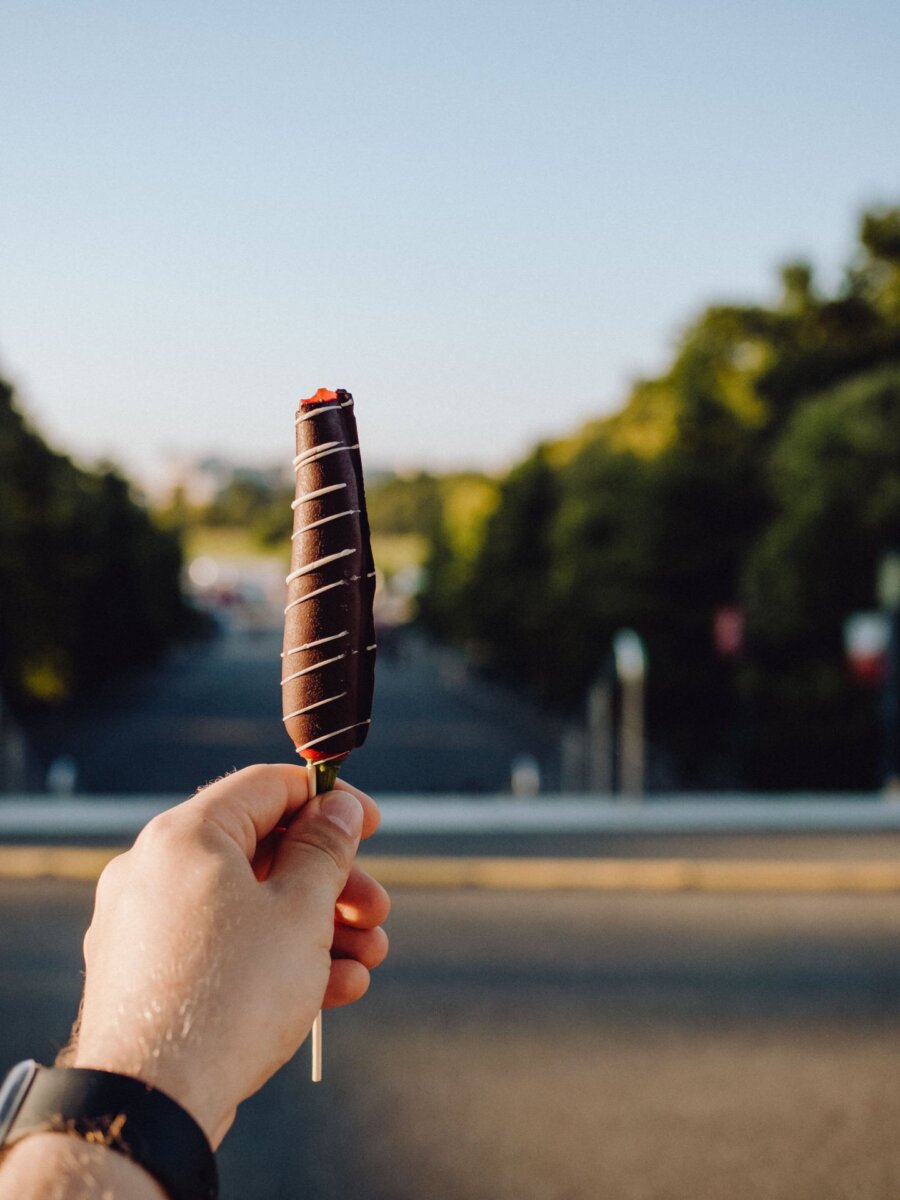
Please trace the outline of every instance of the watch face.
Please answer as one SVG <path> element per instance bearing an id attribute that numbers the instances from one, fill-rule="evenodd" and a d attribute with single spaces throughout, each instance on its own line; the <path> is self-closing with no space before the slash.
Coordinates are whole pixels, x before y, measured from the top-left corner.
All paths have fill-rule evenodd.
<path id="1" fill-rule="evenodd" d="M 38 1064 L 33 1060 L 25 1060 L 12 1068 L 0 1088 L 0 1147 L 3 1143 L 38 1070 Z"/>

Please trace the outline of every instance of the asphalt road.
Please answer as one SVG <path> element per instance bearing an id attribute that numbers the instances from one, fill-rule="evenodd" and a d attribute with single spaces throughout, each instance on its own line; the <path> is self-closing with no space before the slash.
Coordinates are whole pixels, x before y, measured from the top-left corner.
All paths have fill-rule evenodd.
<path id="1" fill-rule="evenodd" d="M 63 755 L 77 765 L 77 790 L 82 793 L 165 793 L 182 795 L 234 768 L 262 761 L 297 761 L 281 722 L 279 678 L 280 630 L 235 631 L 208 642 L 180 649 L 154 670 L 124 678 L 93 702 L 39 721 L 29 732 L 33 754 L 30 789 L 42 790 L 49 762 Z M 523 754 L 533 755 L 541 764 L 545 789 L 558 787 L 558 727 L 521 697 L 474 676 L 457 653 L 434 646 L 411 632 L 401 632 L 379 650 L 373 724 L 365 746 L 354 754 L 347 775 L 365 790 L 382 793 L 501 792 L 509 789 L 511 761 Z"/>
<path id="2" fill-rule="evenodd" d="M 305 1051 L 243 1109 L 220 1154 L 224 1199 L 523 1200 L 895 1200 L 900 1190 L 900 902 L 894 898 L 447 892 L 398 891 L 391 920 L 392 953 L 361 1005 L 326 1017 L 326 1080 L 310 1085 Z M 90 887 L 60 882 L 0 883 L 0 1060 L 50 1056 L 65 1039 L 79 991 L 80 938 L 90 910 Z"/>

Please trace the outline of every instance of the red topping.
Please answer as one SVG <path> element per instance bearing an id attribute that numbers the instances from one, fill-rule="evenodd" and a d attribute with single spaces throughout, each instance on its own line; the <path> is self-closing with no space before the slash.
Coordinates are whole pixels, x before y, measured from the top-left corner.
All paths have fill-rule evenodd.
<path id="1" fill-rule="evenodd" d="M 326 751 L 320 751 L 313 749 L 309 749 L 302 752 L 302 757 L 309 762 L 326 762 L 330 761 L 340 765 L 349 755 L 349 751 L 336 755 L 330 754 Z"/>
<path id="2" fill-rule="evenodd" d="M 300 406 L 323 403 L 338 400 L 338 393 L 321 387 L 313 396 L 300 400 Z"/>

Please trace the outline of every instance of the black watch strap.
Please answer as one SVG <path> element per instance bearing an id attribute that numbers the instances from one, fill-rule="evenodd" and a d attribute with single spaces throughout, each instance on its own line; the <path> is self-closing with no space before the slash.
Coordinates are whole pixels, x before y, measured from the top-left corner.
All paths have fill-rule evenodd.
<path id="1" fill-rule="evenodd" d="M 5 1132 L 0 1128 L 0 1145 L 9 1146 L 28 1134 L 44 1131 L 71 1133 L 119 1151 L 146 1170 L 173 1200 L 215 1200 L 219 1189 L 214 1155 L 205 1134 L 195 1120 L 171 1097 L 136 1078 L 100 1070 L 72 1068 L 21 1070 L 27 1064 L 20 1064 L 21 1085 L 15 1110 L 8 1113 Z"/>

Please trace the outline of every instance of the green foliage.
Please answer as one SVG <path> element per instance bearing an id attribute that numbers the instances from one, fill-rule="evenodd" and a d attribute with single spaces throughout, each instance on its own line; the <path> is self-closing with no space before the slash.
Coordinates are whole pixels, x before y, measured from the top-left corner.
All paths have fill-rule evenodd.
<path id="1" fill-rule="evenodd" d="M 367 508 L 372 532 L 384 535 L 401 535 L 416 534 L 430 536 L 440 520 L 441 508 L 441 484 L 438 476 L 424 472 L 411 475 L 390 475 L 368 485 L 366 490 Z"/>
<path id="2" fill-rule="evenodd" d="M 576 712 L 592 679 L 607 667 L 610 641 L 617 628 L 637 628 L 649 648 L 651 737 L 685 787 L 720 781 L 767 786 L 870 786 L 878 782 L 875 697 L 852 684 L 843 661 L 841 626 L 851 611 L 872 607 L 876 562 L 887 546 L 900 544 L 900 210 L 883 209 L 862 218 L 859 251 L 836 295 L 822 296 L 809 263 L 793 262 L 781 269 L 781 294 L 774 306 L 717 305 L 706 310 L 687 328 L 668 371 L 658 379 L 638 381 L 620 413 L 590 423 L 579 434 L 537 449 L 501 482 L 488 520 L 473 523 L 464 551 L 448 535 L 446 514 L 434 529 L 431 571 L 421 613 L 437 632 L 475 648 L 484 664 Z M 744 607 L 750 632 L 739 662 L 720 658 L 712 642 L 716 610 L 733 605 Z"/>
<path id="3" fill-rule="evenodd" d="M 468 632 L 465 617 L 465 608 L 471 588 L 472 570 L 487 536 L 486 526 L 498 502 L 498 489 L 494 481 L 473 473 L 465 473 L 437 478 L 436 505 L 427 512 L 427 523 L 423 522 L 421 532 L 428 540 L 429 547 L 425 562 L 426 590 L 419 600 L 420 615 L 428 626 L 442 637 L 465 640 Z"/>
<path id="4" fill-rule="evenodd" d="M 466 541 L 476 536 L 482 511 L 494 495 L 495 487 L 480 476 L 470 474 L 438 476 L 423 471 L 408 475 L 376 473 L 365 488 L 372 543 L 383 551 L 376 559 L 381 570 L 388 575 L 406 566 L 420 566 L 428 555 L 441 527 L 447 527 L 455 555 L 467 556 Z M 266 551 L 285 547 L 291 537 L 293 489 L 264 475 L 238 471 L 205 505 L 190 505 L 182 488 L 175 488 L 157 515 L 163 526 L 187 533 L 189 544 L 213 545 L 229 531 L 240 532 L 248 547 Z"/>
<path id="5" fill-rule="evenodd" d="M 777 510 L 746 564 L 745 590 L 756 650 L 743 684 L 755 715 L 754 742 L 760 751 L 783 741 L 782 729 L 793 728 L 803 741 L 789 756 L 784 749 L 778 758 L 791 773 L 790 782 L 822 786 L 877 784 L 875 695 L 849 684 L 843 664 L 842 624 L 850 612 L 877 607 L 874 586 L 879 562 L 886 549 L 900 544 L 900 367 L 889 367 L 850 380 L 800 407 L 785 431 L 771 459 L 771 482 Z M 768 783 L 769 772 L 761 758 L 761 779 Z"/>
<path id="6" fill-rule="evenodd" d="M 293 518 L 291 507 L 294 491 L 288 486 L 275 484 L 250 472 L 236 472 L 232 479 L 220 489 L 208 504 L 189 511 L 186 516 L 185 527 L 195 529 L 199 527 L 215 530 L 229 529 L 243 531 L 262 550 L 285 544 L 290 537 Z"/>
<path id="7" fill-rule="evenodd" d="M 501 670 L 517 662 L 517 650 L 502 630 L 513 608 L 516 622 L 528 631 L 528 643 L 534 656 L 543 654 L 542 621 L 546 606 L 542 598 L 534 594 L 533 579 L 545 577 L 550 568 L 548 537 L 557 502 L 557 483 L 542 448 L 538 448 L 506 481 L 498 493 L 481 508 L 481 537 L 475 537 L 479 530 L 460 521 L 455 530 L 446 522 L 440 531 L 430 565 L 429 591 L 423 602 L 424 615 L 444 633 L 458 633 L 479 643 L 485 660 Z M 538 681 L 536 668 L 519 660 L 525 681 L 533 684 Z"/>
<path id="8" fill-rule="evenodd" d="M 11 387 L 0 380 L 0 686 L 18 708 L 34 702 L 60 702 L 83 693 L 104 678 L 131 665 L 151 659 L 185 628 L 188 617 L 179 592 L 180 552 L 176 536 L 160 531 L 131 495 L 126 481 L 112 469 L 87 472 L 53 451 L 26 424 L 16 408 Z"/>

